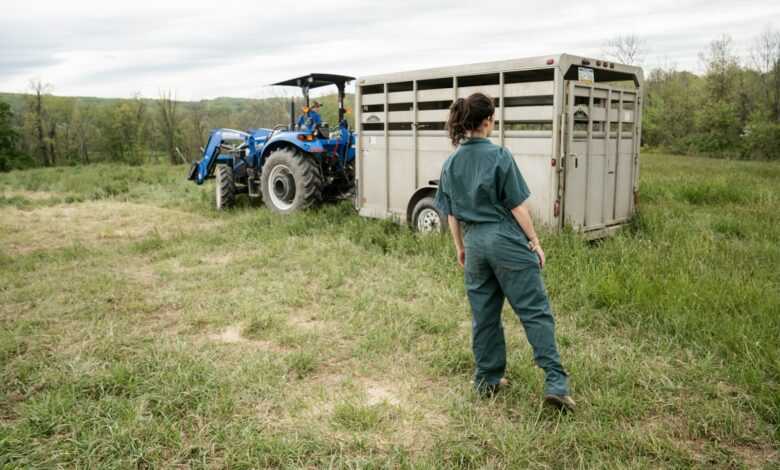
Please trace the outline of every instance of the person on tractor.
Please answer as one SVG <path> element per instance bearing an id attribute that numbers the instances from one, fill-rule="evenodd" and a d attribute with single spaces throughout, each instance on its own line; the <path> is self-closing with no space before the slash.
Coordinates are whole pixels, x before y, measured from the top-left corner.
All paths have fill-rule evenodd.
<path id="1" fill-rule="evenodd" d="M 300 129 L 304 129 L 313 130 L 322 125 L 322 119 L 319 113 L 322 104 L 315 100 L 309 108 L 304 108 L 304 113 L 299 118 L 297 124 Z"/>

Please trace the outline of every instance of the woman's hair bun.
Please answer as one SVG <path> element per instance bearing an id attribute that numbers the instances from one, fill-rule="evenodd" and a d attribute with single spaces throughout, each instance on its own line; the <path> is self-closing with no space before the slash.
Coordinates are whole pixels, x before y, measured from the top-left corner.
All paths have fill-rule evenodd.
<path id="1" fill-rule="evenodd" d="M 465 137 L 468 131 L 472 131 L 478 128 L 486 118 L 493 116 L 495 109 L 493 99 L 482 93 L 476 92 L 466 98 L 460 97 L 453 101 L 449 111 L 449 116 L 447 124 L 447 128 L 449 136 L 454 146 L 457 146 Z"/>

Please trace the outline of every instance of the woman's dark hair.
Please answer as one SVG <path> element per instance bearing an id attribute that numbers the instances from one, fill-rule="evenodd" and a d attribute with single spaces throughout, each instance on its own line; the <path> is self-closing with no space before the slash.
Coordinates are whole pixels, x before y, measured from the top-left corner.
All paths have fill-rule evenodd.
<path id="1" fill-rule="evenodd" d="M 485 119 L 493 116 L 495 109 L 494 104 L 492 99 L 486 95 L 478 92 L 472 94 L 466 98 L 459 98 L 453 102 L 450 107 L 447 128 L 450 139 L 455 147 L 466 137 L 467 132 L 477 129 Z"/>

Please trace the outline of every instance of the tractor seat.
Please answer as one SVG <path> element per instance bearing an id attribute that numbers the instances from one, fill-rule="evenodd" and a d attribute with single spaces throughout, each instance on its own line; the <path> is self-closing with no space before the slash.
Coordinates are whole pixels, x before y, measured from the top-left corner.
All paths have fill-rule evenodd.
<path id="1" fill-rule="evenodd" d="M 320 138 L 325 139 L 329 139 L 330 137 L 330 129 L 327 123 L 322 123 L 322 125 L 318 126 L 317 127 L 317 133 Z"/>

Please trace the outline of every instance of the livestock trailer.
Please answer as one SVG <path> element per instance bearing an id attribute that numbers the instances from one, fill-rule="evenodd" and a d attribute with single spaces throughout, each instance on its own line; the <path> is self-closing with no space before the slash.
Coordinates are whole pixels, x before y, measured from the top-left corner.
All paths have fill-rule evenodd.
<path id="1" fill-rule="evenodd" d="M 452 101 L 479 91 L 493 97 L 496 105 L 495 128 L 490 140 L 511 151 L 532 192 L 529 203 L 536 220 L 553 230 L 560 230 L 567 224 L 591 238 L 606 236 L 627 222 L 634 213 L 637 195 L 643 82 L 642 68 L 596 59 L 562 54 L 521 59 L 454 66 L 370 76 L 358 79 L 356 86 L 356 123 L 359 134 L 357 153 L 357 204 L 360 215 L 377 218 L 392 218 L 421 230 L 442 228 L 446 225 L 432 204 L 442 165 L 453 150 L 445 126 Z"/>

